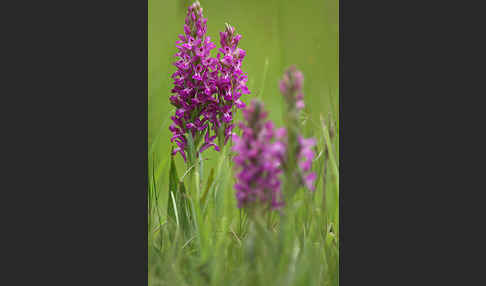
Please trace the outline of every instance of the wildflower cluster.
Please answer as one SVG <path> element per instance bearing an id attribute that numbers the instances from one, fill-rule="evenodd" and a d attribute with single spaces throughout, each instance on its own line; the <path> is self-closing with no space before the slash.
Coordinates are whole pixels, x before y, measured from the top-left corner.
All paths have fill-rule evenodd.
<path id="1" fill-rule="evenodd" d="M 286 70 L 279 84 L 280 90 L 286 101 L 288 108 L 285 114 L 286 128 L 275 130 L 272 121 L 266 120 L 267 114 L 263 109 L 263 104 L 258 101 L 252 101 L 251 105 L 243 110 L 245 122 L 239 125 L 242 131 L 241 138 L 233 133 L 233 118 L 236 110 L 246 106 L 241 100 L 242 94 L 251 94 L 246 85 L 248 77 L 240 68 L 247 52 L 237 47 L 242 36 L 235 32 L 235 28 L 227 24 L 224 31 L 220 33 L 220 47 L 216 57 L 210 57 L 211 52 L 216 46 L 207 35 L 207 19 L 203 17 L 203 10 L 197 1 L 188 8 L 183 34 L 179 35 L 179 40 L 175 43 L 179 51 L 174 55 L 179 59 L 173 64 L 178 68 L 173 74 L 174 86 L 170 100 L 171 104 L 176 107 L 175 115 L 171 117 L 173 122 L 169 128 L 173 135 L 171 141 L 177 143 L 177 148 L 173 150 L 173 155 L 180 153 L 186 162 L 186 153 L 192 154 L 189 161 L 192 164 L 195 156 L 212 146 L 218 152 L 231 137 L 235 144 L 232 150 L 238 152 L 233 159 L 238 173 L 235 187 L 239 207 L 246 207 L 257 202 L 274 209 L 283 205 L 283 195 L 290 195 L 302 185 L 313 191 L 316 174 L 311 171 L 312 161 L 315 155 L 313 149 L 316 143 L 313 138 L 307 139 L 300 134 L 299 113 L 304 107 L 303 83 L 304 79 L 302 72 L 293 66 Z M 285 171 L 285 192 L 281 195 L 281 183 L 278 175 Z"/>
<path id="2" fill-rule="evenodd" d="M 263 108 L 263 104 L 259 101 L 253 100 L 248 108 L 243 110 L 245 122 L 238 124 L 242 131 L 241 137 L 233 135 L 234 146 L 232 150 L 238 152 L 234 159 L 235 167 L 238 172 L 236 176 L 237 182 L 234 187 L 237 191 L 236 196 L 239 208 L 244 207 L 251 207 L 259 204 L 274 209 L 283 205 L 280 192 L 280 181 L 278 176 L 282 171 L 280 165 L 280 160 L 285 152 L 285 146 L 280 142 L 276 136 L 282 133 L 282 129 L 275 131 L 274 126 L 272 121 L 266 120 L 267 114 Z"/>
<path id="3" fill-rule="evenodd" d="M 315 155 L 313 149 L 316 143 L 314 138 L 307 139 L 300 135 L 297 117 L 298 112 L 304 107 L 302 87 L 303 83 L 303 74 L 293 66 L 286 71 L 280 84 L 280 88 L 288 104 L 289 108 L 286 113 L 287 129 L 283 128 L 274 131 L 273 121 L 266 120 L 267 113 L 263 109 L 263 104 L 255 100 L 251 102 L 251 106 L 243 110 L 245 122 L 238 125 L 242 130 L 242 136 L 233 135 L 233 140 L 235 144 L 233 148 L 237 153 L 233 160 L 238 171 L 237 176 L 237 181 L 235 185 L 238 207 L 251 207 L 258 203 L 273 209 L 278 208 L 284 204 L 283 196 L 289 196 L 302 185 L 313 191 L 316 174 L 311 171 L 312 161 Z M 285 193 L 281 194 L 281 182 L 278 175 L 285 171 Z"/>
<path id="4" fill-rule="evenodd" d="M 185 160 L 188 146 L 188 135 L 192 137 L 195 149 L 201 152 L 212 146 L 218 152 L 230 137 L 232 128 L 233 107 L 242 108 L 245 104 L 239 99 L 242 93 L 248 94 L 249 92 L 246 86 L 246 77 L 241 70 L 241 62 L 245 55 L 245 51 L 236 47 L 241 36 L 234 33 L 234 28 L 227 25 L 226 31 L 221 33 L 222 57 L 219 53 L 217 58 L 210 57 L 210 53 L 216 46 L 206 34 L 207 30 L 207 19 L 203 17 L 203 10 L 198 1 L 188 8 L 184 29 L 184 34 L 179 35 L 180 40 L 176 42 L 179 51 L 174 55 L 179 58 L 174 64 L 177 68 L 172 77 L 174 81 L 174 88 L 170 91 L 174 94 L 170 98 L 170 103 L 176 107 L 176 115 L 171 117 L 173 122 L 169 128 L 173 135 L 171 142 L 175 141 L 178 147 L 173 150 L 173 155 L 179 152 Z M 219 146 L 213 141 L 219 137 Z"/>

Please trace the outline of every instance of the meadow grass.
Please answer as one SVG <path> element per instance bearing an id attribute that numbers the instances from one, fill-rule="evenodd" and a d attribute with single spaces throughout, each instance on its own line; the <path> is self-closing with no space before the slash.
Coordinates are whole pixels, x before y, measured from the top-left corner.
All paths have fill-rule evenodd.
<path id="1" fill-rule="evenodd" d="M 304 90 L 306 106 L 300 119 L 303 126 L 302 135 L 317 138 L 316 157 L 312 167 L 318 176 L 314 193 L 301 188 L 287 204 L 285 221 L 275 212 L 258 223 L 249 220 L 246 213 L 237 208 L 233 186 L 235 182 L 229 146 L 219 153 L 212 150 L 205 151 L 199 168 L 199 176 L 195 180 L 179 155 L 171 157 L 170 133 L 168 127 L 171 121 L 169 117 L 174 111 L 168 100 L 172 86 L 170 76 L 175 70 L 173 64 L 177 34 L 181 33 L 186 10 L 193 1 L 171 1 L 149 0 L 149 76 L 148 113 L 149 135 L 148 229 L 149 285 L 339 285 L 339 148 L 338 29 L 338 0 L 320 1 L 200 1 L 208 22 L 208 34 L 217 42 L 226 22 L 231 23 L 243 37 L 239 45 L 248 52 L 242 68 L 249 75 L 248 86 L 252 94 L 241 97 L 247 104 L 253 96 L 262 99 L 277 127 L 283 126 L 284 101 L 278 90 L 278 81 L 286 67 L 295 64 L 305 75 Z M 196 199 L 193 180 L 200 181 L 201 199 Z M 186 196 L 178 191 L 184 185 Z M 234 119 L 241 120 L 241 112 Z"/>

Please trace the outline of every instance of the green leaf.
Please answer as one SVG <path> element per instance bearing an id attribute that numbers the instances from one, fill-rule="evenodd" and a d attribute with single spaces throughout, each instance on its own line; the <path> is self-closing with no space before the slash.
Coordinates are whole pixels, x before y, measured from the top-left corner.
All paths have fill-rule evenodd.
<path id="1" fill-rule="evenodd" d="M 175 163 L 174 158 L 173 156 L 169 155 L 171 157 L 171 161 L 169 173 L 169 188 L 167 204 L 167 217 L 173 220 L 178 221 L 180 220 L 177 217 L 178 213 L 175 208 L 177 207 L 179 199 L 179 193 L 177 192 L 178 188 L 178 178 L 177 171 Z"/>
<path id="2" fill-rule="evenodd" d="M 176 167 L 175 162 L 173 157 L 171 157 L 171 163 L 169 173 L 169 197 L 167 203 L 167 212 L 168 218 L 176 222 L 177 226 L 181 228 L 185 234 L 189 234 L 191 224 L 190 223 L 192 218 L 191 213 L 191 206 L 185 186 L 182 180 L 179 180 Z"/>
<path id="3" fill-rule="evenodd" d="M 328 128 L 321 116 L 322 127 L 325 143 L 328 151 L 330 162 L 330 166 L 336 178 L 336 184 L 338 191 L 339 189 L 339 171 L 338 167 L 337 162 L 334 155 L 334 149 L 332 146 Z"/>
<path id="4" fill-rule="evenodd" d="M 178 195 L 179 193 L 178 210 L 179 208 L 180 225 L 186 234 L 189 234 L 191 215 L 191 207 L 190 202 L 188 198 L 184 183 L 181 180 L 179 183 L 179 190 Z"/>

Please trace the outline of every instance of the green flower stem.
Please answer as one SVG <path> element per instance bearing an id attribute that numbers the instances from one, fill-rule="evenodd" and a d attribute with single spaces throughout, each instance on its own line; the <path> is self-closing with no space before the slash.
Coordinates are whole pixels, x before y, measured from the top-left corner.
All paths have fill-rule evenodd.
<path id="1" fill-rule="evenodd" d="M 299 130 L 299 125 L 296 110 L 294 109 L 290 109 L 287 114 L 287 116 L 285 119 L 287 125 L 288 135 L 288 144 L 286 157 L 286 165 L 284 170 L 285 174 L 286 181 L 284 187 L 284 192 L 285 200 L 288 201 L 293 195 L 296 192 L 299 185 L 298 176 L 297 155 L 299 147 L 297 135 Z"/>

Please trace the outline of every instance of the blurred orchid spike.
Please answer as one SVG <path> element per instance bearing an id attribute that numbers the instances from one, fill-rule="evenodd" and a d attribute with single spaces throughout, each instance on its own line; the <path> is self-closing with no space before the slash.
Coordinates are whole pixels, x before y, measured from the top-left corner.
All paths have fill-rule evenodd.
<path id="1" fill-rule="evenodd" d="M 314 183 L 317 175 L 311 171 L 312 161 L 315 155 L 312 149 L 316 143 L 314 138 L 305 139 L 300 133 L 301 127 L 297 117 L 298 112 L 304 108 L 304 103 L 303 86 L 304 78 L 303 73 L 294 66 L 291 66 L 285 71 L 279 84 L 280 90 L 284 97 L 288 107 L 285 115 L 285 119 L 287 127 L 287 132 L 282 140 L 287 147 L 286 155 L 282 162 L 285 167 L 286 178 L 285 195 L 292 195 L 299 186 L 304 186 L 312 191 L 315 189 Z"/>
<path id="2" fill-rule="evenodd" d="M 243 110 L 245 122 L 239 125 L 242 130 L 242 136 L 233 135 L 234 147 L 231 149 L 237 153 L 233 160 L 237 171 L 235 188 L 239 208 L 245 207 L 250 209 L 258 206 L 268 209 L 276 209 L 282 206 L 283 202 L 280 191 L 280 180 L 278 176 L 281 172 L 280 160 L 285 152 L 285 147 L 280 141 L 276 140 L 276 135 L 273 122 L 266 119 L 267 114 L 262 103 L 257 100 L 253 100 L 248 108 Z"/>
<path id="3" fill-rule="evenodd" d="M 283 94 L 290 108 L 295 108 L 299 110 L 304 108 L 304 104 L 303 97 L 304 97 L 302 89 L 303 89 L 303 84 L 304 78 L 302 72 L 294 66 L 290 66 L 285 72 L 279 85 L 281 93 Z"/>

